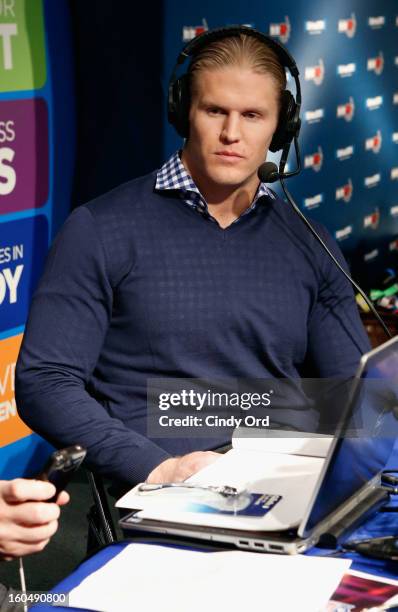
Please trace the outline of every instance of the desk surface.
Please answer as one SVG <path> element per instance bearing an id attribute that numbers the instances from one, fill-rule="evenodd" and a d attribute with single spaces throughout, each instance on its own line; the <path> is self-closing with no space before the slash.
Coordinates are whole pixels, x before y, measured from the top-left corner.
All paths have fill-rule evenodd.
<path id="1" fill-rule="evenodd" d="M 52 592 L 61 593 L 66 593 L 79 584 L 82 580 L 105 564 L 123 550 L 123 548 L 133 541 L 138 542 L 149 542 L 159 544 L 170 545 L 170 538 L 162 537 L 141 538 L 137 532 L 137 537 L 110 545 L 82 563 L 74 572 L 55 587 Z M 398 512 L 379 512 L 378 514 L 366 522 L 351 535 L 350 539 L 359 539 L 394 534 L 398 534 Z M 398 562 L 385 561 L 363 557 L 355 553 L 346 553 L 341 557 L 353 559 L 352 569 L 390 578 L 398 579 Z M 45 605 L 39 605 L 32 608 L 37 612 L 54 612 L 54 609 L 61 611 L 63 610 L 71 612 L 74 608 L 59 607 L 55 608 Z M 308 554 L 320 556 L 327 555 L 334 552 L 329 550 L 314 548 Z M 203 544 L 198 542 L 198 550 L 203 550 Z M 395 506 L 398 511 L 398 501 Z M 183 543 L 179 546 L 187 547 Z"/>

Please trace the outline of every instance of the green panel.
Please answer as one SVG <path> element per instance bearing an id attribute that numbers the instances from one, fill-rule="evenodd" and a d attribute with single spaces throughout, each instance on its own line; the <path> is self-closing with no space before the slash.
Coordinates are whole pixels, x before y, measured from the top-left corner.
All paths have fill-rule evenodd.
<path id="1" fill-rule="evenodd" d="M 0 0 L 0 92 L 6 92 L 35 89 L 43 87 L 46 79 L 45 44 L 42 0 Z"/>

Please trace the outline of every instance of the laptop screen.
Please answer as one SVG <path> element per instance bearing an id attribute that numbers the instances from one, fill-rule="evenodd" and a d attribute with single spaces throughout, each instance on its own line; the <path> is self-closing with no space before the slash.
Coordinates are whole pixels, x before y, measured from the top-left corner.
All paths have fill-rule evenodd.
<path id="1" fill-rule="evenodd" d="M 384 468 L 392 452 L 398 432 L 398 336 L 363 356 L 357 376 L 354 382 L 352 396 L 349 407 L 345 415 L 342 430 L 335 444 L 329 462 L 325 462 L 323 477 L 319 479 L 320 485 L 309 513 L 307 521 L 305 517 L 299 531 L 304 537 L 322 520 L 350 497 Z"/>

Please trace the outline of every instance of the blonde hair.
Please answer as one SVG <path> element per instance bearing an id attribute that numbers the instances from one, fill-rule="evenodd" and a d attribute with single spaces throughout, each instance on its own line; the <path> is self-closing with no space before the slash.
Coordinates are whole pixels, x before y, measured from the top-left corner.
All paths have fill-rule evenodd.
<path id="1" fill-rule="evenodd" d="M 199 73 L 204 70 L 213 70 L 233 66 L 247 67 L 257 73 L 264 74 L 268 74 L 272 76 L 278 89 L 278 98 L 280 101 L 281 93 L 286 87 L 286 76 L 285 69 L 281 63 L 276 53 L 265 43 L 253 36 L 245 34 L 238 34 L 218 40 L 200 49 L 197 54 L 193 56 L 188 71 L 191 96 L 195 86 L 195 82 Z"/>

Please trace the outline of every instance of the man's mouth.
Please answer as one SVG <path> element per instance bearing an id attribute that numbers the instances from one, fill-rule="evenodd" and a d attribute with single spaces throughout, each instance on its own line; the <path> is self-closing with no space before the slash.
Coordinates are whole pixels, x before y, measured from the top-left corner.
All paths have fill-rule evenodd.
<path id="1" fill-rule="evenodd" d="M 235 152 L 227 151 L 217 151 L 216 154 L 217 155 L 221 157 L 233 158 L 238 159 L 242 159 L 243 157 L 243 156 Z"/>

